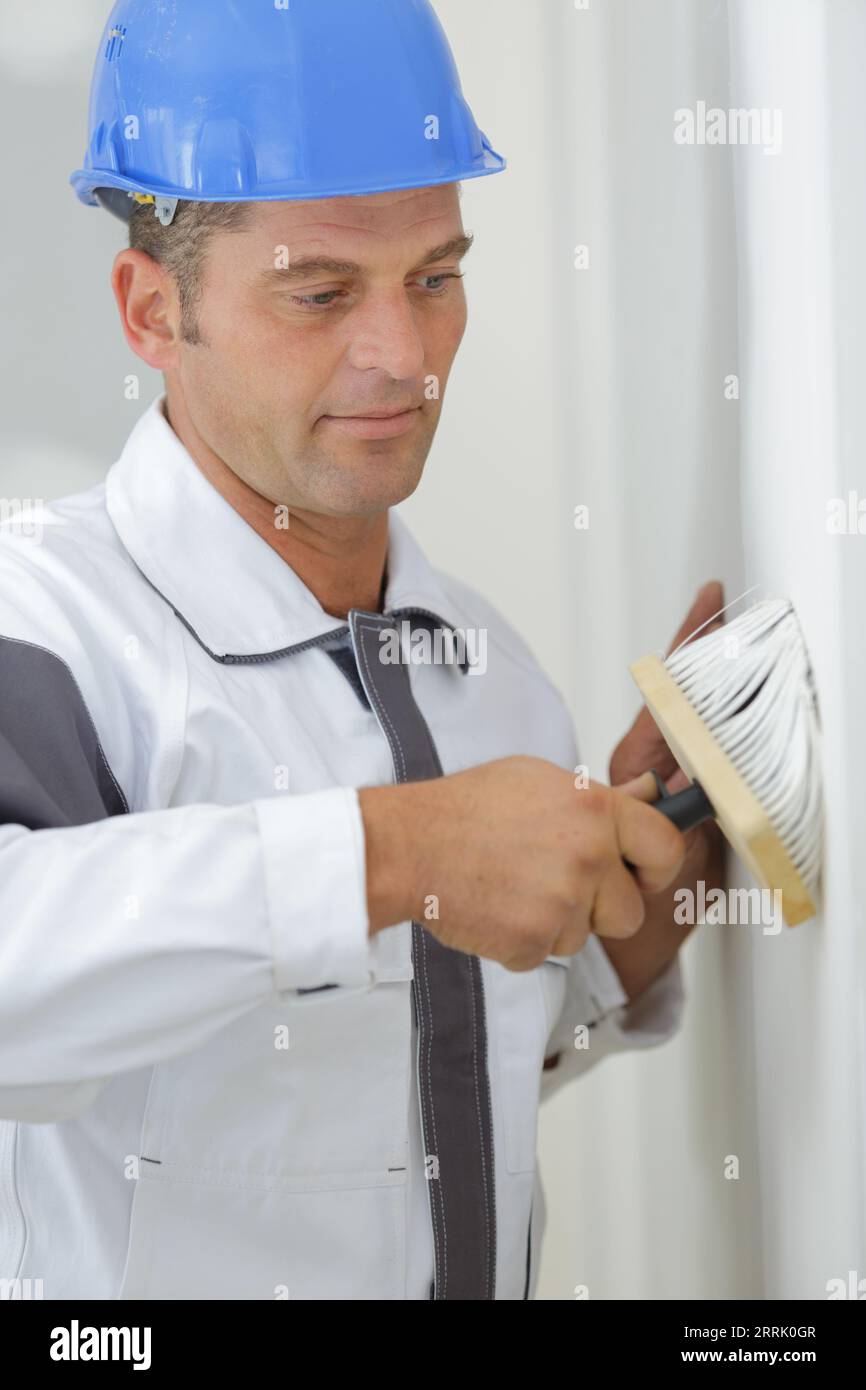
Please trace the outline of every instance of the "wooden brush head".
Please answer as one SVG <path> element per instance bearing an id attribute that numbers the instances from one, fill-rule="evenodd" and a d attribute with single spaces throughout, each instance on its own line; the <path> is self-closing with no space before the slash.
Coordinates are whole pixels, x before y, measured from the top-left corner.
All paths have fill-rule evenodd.
<path id="1" fill-rule="evenodd" d="M 651 654 L 634 663 L 629 669 L 652 716 L 677 761 L 689 777 L 699 782 L 714 808 L 719 825 L 731 845 L 764 888 L 781 890 L 783 919 L 791 927 L 815 915 L 816 906 L 794 863 L 756 796 L 659 658 Z"/>

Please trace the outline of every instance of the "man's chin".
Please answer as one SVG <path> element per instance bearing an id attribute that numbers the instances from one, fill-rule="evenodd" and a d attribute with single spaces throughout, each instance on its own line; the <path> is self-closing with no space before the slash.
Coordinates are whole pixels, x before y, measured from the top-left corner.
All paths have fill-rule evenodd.
<path id="1" fill-rule="evenodd" d="M 349 462 L 343 456 L 335 466 L 334 473 L 329 480 L 330 485 L 325 490 L 336 515 L 372 515 L 397 505 L 412 495 L 419 486 L 426 461 L 426 450 L 423 459 L 389 457 L 384 454 L 372 456 L 368 453 L 362 454 Z"/>
<path id="2" fill-rule="evenodd" d="M 314 509 L 322 515 L 347 518 L 372 518 L 403 502 L 415 492 L 420 481 L 420 476 L 404 486 L 386 489 L 377 488 L 360 490 L 356 488 L 347 490 L 337 498 L 333 496 L 322 500 Z"/>

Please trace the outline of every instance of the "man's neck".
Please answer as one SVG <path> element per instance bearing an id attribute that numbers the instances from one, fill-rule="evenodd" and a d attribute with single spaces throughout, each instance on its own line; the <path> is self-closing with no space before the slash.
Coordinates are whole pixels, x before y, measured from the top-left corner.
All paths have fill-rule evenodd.
<path id="1" fill-rule="evenodd" d="M 201 440 L 182 405 L 172 404 L 171 416 L 164 401 L 164 415 L 202 473 L 241 517 L 283 558 L 329 614 L 345 620 L 351 608 L 372 612 L 381 611 L 387 579 L 388 511 L 369 517 L 327 517 L 292 509 L 283 526 L 276 524 L 274 503 L 248 485 Z"/>

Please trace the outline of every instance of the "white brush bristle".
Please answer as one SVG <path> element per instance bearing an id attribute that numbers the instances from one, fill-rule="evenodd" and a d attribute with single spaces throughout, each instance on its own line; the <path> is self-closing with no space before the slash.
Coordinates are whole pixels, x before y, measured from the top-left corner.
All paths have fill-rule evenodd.
<path id="1" fill-rule="evenodd" d="M 680 647 L 664 665 L 761 804 L 811 894 L 818 888 L 822 863 L 823 805 L 820 759 L 820 727 L 816 692 L 806 646 L 791 602 L 773 599 L 756 603 L 741 616 L 708 635 Z"/>

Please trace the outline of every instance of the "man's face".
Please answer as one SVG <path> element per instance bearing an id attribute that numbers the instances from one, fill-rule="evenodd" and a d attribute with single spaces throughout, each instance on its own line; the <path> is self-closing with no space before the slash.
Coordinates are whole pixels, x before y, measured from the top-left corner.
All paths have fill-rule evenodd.
<path id="1" fill-rule="evenodd" d="M 437 426 L 445 387 L 466 326 L 466 299 L 459 273 L 465 245 L 448 246 L 465 238 L 456 184 L 430 188 L 298 203 L 257 203 L 248 229 L 214 233 L 207 256 L 197 317 L 201 344 L 179 344 L 176 368 L 166 373 L 170 392 L 181 390 L 192 424 L 205 443 L 247 484 L 274 502 L 326 516 L 372 516 L 403 500 L 418 486 Z M 404 411 L 396 420 L 364 418 Z"/>

